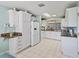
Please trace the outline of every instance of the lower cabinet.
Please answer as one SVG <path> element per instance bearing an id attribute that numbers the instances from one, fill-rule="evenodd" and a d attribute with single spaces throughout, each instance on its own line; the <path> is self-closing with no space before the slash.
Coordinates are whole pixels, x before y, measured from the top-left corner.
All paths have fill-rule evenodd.
<path id="1" fill-rule="evenodd" d="M 41 31 L 41 40 L 45 38 L 46 34 L 45 36 L 45 31 Z"/>
<path id="2" fill-rule="evenodd" d="M 26 48 L 24 44 L 26 44 L 26 41 L 25 43 L 22 37 L 15 37 L 17 38 L 13 38 L 9 39 L 9 54 L 15 57 L 16 57 L 16 54 L 25 48 Z"/>
<path id="3" fill-rule="evenodd" d="M 61 34 L 61 32 L 49 31 L 45 31 L 45 37 L 51 39 L 60 40 Z"/>
<path id="4" fill-rule="evenodd" d="M 60 40 L 61 32 L 51 32 L 51 38 L 53 39 Z"/>
<path id="5" fill-rule="evenodd" d="M 70 57 L 78 57 L 78 39 L 74 37 L 61 37 L 61 48 L 64 55 Z"/>

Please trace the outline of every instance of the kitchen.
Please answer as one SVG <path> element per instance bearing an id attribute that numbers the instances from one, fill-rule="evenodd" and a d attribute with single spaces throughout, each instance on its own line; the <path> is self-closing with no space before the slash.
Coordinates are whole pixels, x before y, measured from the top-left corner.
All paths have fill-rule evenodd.
<path id="1" fill-rule="evenodd" d="M 62 18 L 54 18 L 56 17 L 49 19 L 43 19 L 42 22 L 42 26 L 41 24 L 42 28 L 41 31 L 42 29 L 41 34 L 41 39 L 47 39 L 45 38 L 49 39 L 58 40 L 61 42 L 61 47 L 62 51 L 61 52 L 65 55 L 69 57 L 78 57 L 78 49 L 79 51 L 78 46 L 78 22 L 77 24 L 78 20 L 78 7 L 73 7 L 71 8 L 67 8 L 65 14 L 65 19 L 64 17 Z"/>
<path id="2" fill-rule="evenodd" d="M 51 19 L 45 20 L 42 22 L 42 26 L 43 28 L 41 34 L 42 38 L 44 37 L 42 35 L 46 36 L 46 38 L 55 39 L 61 40 L 59 39 L 61 35 L 61 19 L 63 18 L 53 18 Z"/>
<path id="3" fill-rule="evenodd" d="M 1 2 L 0 0 L 0 12 L 1 14 L 0 19 L 4 20 L 2 22 L 1 20 L 0 27 L 2 30 L 0 32 L 0 43 L 3 45 L 0 45 L 0 58 L 18 58 L 44 58 L 60 58 L 78 58 L 79 56 L 79 2 L 75 1 L 71 1 L 65 2 L 66 1 L 58 2 L 60 1 L 55 2 L 53 1 L 51 2 L 47 1 L 41 2 L 43 1 L 36 2 L 38 1 L 32 2 L 33 1 L 25 2 L 12 2 L 6 1 L 8 2 Z"/>

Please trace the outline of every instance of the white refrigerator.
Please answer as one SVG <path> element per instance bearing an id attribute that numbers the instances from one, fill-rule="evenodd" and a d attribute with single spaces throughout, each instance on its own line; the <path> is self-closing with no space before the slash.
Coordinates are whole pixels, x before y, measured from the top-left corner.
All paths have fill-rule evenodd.
<path id="1" fill-rule="evenodd" d="M 40 32 L 39 27 L 39 22 L 33 22 L 32 20 L 31 25 L 31 46 L 33 46 L 39 43 L 40 42 L 40 38 L 38 37 L 40 37 L 39 32 Z"/>

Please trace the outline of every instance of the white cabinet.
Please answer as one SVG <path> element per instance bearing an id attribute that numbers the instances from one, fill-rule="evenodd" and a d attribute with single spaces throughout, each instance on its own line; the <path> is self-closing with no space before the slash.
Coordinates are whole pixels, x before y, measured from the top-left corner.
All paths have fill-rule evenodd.
<path id="1" fill-rule="evenodd" d="M 51 38 L 53 39 L 60 40 L 61 32 L 51 32 Z"/>
<path id="2" fill-rule="evenodd" d="M 68 23 L 67 25 L 67 19 L 62 19 L 61 26 L 61 28 L 66 27 L 67 27 Z"/>
<path id="3" fill-rule="evenodd" d="M 13 38 L 9 39 L 9 54 L 11 54 L 11 55 L 16 57 L 16 53 L 20 52 L 23 48 L 23 41 L 22 37 L 15 37 L 17 38 Z"/>
<path id="4" fill-rule="evenodd" d="M 61 32 L 51 31 L 45 31 L 45 37 L 48 38 L 53 39 L 60 40 Z"/>
<path id="5" fill-rule="evenodd" d="M 78 53 L 79 53 L 79 8 L 78 8 L 78 22 L 77 23 L 78 23 L 77 31 L 78 30 L 77 34 L 78 33 Z M 78 54 L 79 55 L 79 54 Z"/>
<path id="6" fill-rule="evenodd" d="M 8 10 L 8 14 L 9 18 L 8 16 L 9 20 L 9 23 L 11 27 L 14 25 L 14 20 L 15 16 L 14 18 L 15 15 L 13 10 Z"/>
<path id="7" fill-rule="evenodd" d="M 26 17 L 23 21 L 23 36 L 24 42 L 27 42 L 23 45 L 25 45 L 25 47 L 27 47 L 31 45 L 31 41 L 30 43 L 31 39 L 31 14 L 25 13 L 25 17 Z"/>
<path id="8" fill-rule="evenodd" d="M 29 46 L 27 40 L 24 40 L 22 36 L 20 36 L 18 37 L 9 39 L 9 54 L 15 57 L 18 56 L 16 54 Z"/>
<path id="9" fill-rule="evenodd" d="M 77 26 L 78 30 L 77 28 L 79 34 L 79 7 L 78 9 L 78 22 L 77 20 L 78 28 Z"/>
<path id="10" fill-rule="evenodd" d="M 16 18 L 17 19 L 16 15 L 17 17 L 17 11 L 13 10 L 8 10 L 8 14 L 9 18 L 8 16 L 9 19 L 9 23 L 10 27 L 13 27 L 15 23 Z"/>
<path id="11" fill-rule="evenodd" d="M 72 7 L 74 8 L 70 8 L 66 9 L 66 13 L 65 16 L 67 17 L 65 17 L 67 25 L 65 26 L 68 27 L 66 26 L 71 27 L 77 27 L 77 16 L 78 8 L 76 7 Z"/>
<path id="12" fill-rule="evenodd" d="M 18 31 L 22 33 L 22 36 L 24 48 L 26 48 L 30 46 L 31 44 L 30 40 L 31 42 L 31 14 L 30 14 L 26 12 L 20 11 L 18 12 L 19 18 L 19 27 L 18 25 L 19 29 Z"/>
<path id="13" fill-rule="evenodd" d="M 16 49 L 17 49 L 16 52 L 20 52 L 23 48 L 24 50 L 24 41 L 22 37 L 18 37 L 17 39 L 16 37 L 16 46 L 17 44 Z"/>
<path id="14" fill-rule="evenodd" d="M 73 37 L 61 37 L 61 45 L 63 53 L 65 56 L 73 57 L 77 57 L 78 49 L 78 44 L 77 46 L 78 42 L 78 39 Z"/>
<path id="15" fill-rule="evenodd" d="M 45 36 L 46 38 L 50 38 L 51 37 L 50 34 L 51 36 L 50 32 L 51 31 L 45 31 Z"/>
<path id="16" fill-rule="evenodd" d="M 29 47 L 31 44 L 30 40 L 31 42 L 31 14 L 27 13 L 28 12 L 18 11 L 14 12 L 14 10 L 10 10 L 12 11 L 8 13 L 11 13 L 9 14 L 10 18 L 9 19 L 9 20 L 11 27 L 15 26 L 15 32 L 19 32 L 22 33 L 22 37 L 11 38 L 9 41 L 9 53 L 14 56 L 16 56 L 16 53 L 24 49 L 25 48 Z M 11 17 L 10 14 L 11 14 L 12 14 Z M 15 18 L 15 16 L 16 16 L 16 17 Z"/>
<path id="17" fill-rule="evenodd" d="M 45 31 L 41 31 L 41 39 L 44 39 L 45 37 Z"/>

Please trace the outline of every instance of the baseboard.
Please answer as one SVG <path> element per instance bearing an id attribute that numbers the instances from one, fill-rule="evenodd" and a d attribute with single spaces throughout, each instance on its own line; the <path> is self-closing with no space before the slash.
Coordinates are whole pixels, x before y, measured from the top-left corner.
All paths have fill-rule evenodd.
<path id="1" fill-rule="evenodd" d="M 34 45 L 31 45 L 31 47 L 38 45 L 40 42 Z"/>
<path id="2" fill-rule="evenodd" d="M 48 39 L 52 40 L 61 41 L 61 40 L 49 38 L 45 37 L 44 39 Z"/>
<path id="3" fill-rule="evenodd" d="M 31 45 L 29 45 L 29 46 L 16 53 L 17 54 L 18 54 L 23 51 L 31 47 Z"/>

